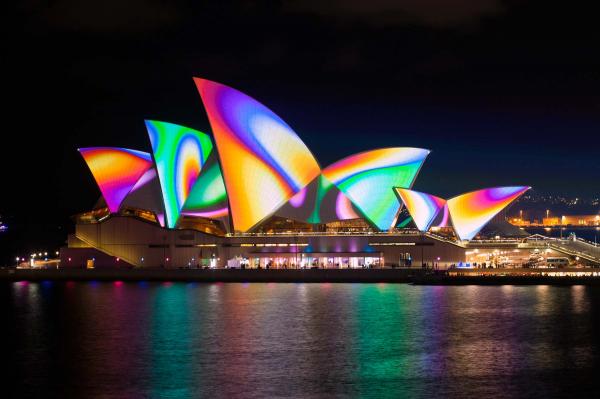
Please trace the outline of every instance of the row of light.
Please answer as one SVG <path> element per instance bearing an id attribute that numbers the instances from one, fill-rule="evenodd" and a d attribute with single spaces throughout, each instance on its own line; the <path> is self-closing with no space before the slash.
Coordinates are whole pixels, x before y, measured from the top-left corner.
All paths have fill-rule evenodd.
<path id="1" fill-rule="evenodd" d="M 48 256 L 48 252 L 39 252 L 38 254 L 34 253 L 30 255 L 30 258 L 42 257 L 43 256 L 47 257 Z M 17 258 L 15 258 L 17 262 L 21 261 L 25 261 L 25 258 L 22 258 L 18 256 L 15 257 Z M 56 251 L 55 254 L 57 256 L 59 255 L 59 251 Z"/>
<path id="2" fill-rule="evenodd" d="M 305 247 L 309 245 L 308 243 L 256 243 L 243 243 L 239 245 L 242 247 L 279 247 L 296 246 L 300 246 Z"/>

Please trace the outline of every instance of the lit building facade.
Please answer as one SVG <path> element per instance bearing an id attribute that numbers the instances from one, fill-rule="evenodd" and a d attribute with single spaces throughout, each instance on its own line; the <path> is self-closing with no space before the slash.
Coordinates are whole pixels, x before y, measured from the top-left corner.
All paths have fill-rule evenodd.
<path id="1" fill-rule="evenodd" d="M 370 150 L 346 157 L 323 168 L 293 129 L 272 111 L 247 95 L 225 85 L 203 79 L 194 79 L 210 123 L 211 133 L 161 121 L 146 121 L 151 152 L 111 147 L 83 148 L 79 150 L 98 185 L 104 201 L 92 210 L 76 216 L 76 233 L 61 259 L 63 266 L 81 267 L 83 260 L 86 266 L 96 250 L 118 263 L 139 267 L 261 267 L 286 268 L 329 267 L 333 268 L 415 266 L 446 267 L 466 261 L 466 242 L 473 239 L 491 219 L 530 188 L 525 186 L 497 187 L 470 192 L 447 200 L 411 189 L 430 151 L 418 148 L 394 147 Z"/>
<path id="2" fill-rule="evenodd" d="M 600 215 L 564 215 L 560 217 L 553 217 L 543 218 L 543 225 L 546 226 L 600 226 Z"/>

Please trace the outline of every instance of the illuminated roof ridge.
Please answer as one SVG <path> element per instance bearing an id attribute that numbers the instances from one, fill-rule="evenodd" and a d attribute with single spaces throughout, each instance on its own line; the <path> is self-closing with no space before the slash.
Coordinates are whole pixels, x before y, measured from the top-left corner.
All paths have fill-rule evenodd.
<path id="1" fill-rule="evenodd" d="M 194 79 L 208 116 L 220 161 L 221 168 L 227 192 L 234 229 L 242 232 L 247 231 L 270 215 L 319 175 L 320 167 L 317 161 L 306 145 L 288 124 L 267 107 L 240 91 L 219 83 L 199 78 Z"/>
<path id="2" fill-rule="evenodd" d="M 151 155 L 145 152 L 125 148 L 111 147 L 89 147 L 78 149 L 90 170 L 111 213 L 117 213 L 122 202 L 139 180 L 153 165 Z"/>

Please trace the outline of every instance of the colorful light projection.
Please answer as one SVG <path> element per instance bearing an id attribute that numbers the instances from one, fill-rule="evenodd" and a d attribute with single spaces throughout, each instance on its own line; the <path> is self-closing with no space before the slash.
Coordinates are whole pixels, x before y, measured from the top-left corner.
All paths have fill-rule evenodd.
<path id="1" fill-rule="evenodd" d="M 391 228 L 400 209 L 400 205 L 394 193 L 393 187 L 409 188 L 411 187 L 425 159 L 430 151 L 423 149 L 403 147 L 397 147 L 372 150 L 347 157 L 329 166 L 323 170 L 323 175 L 340 189 L 364 215 L 368 219 L 381 230 L 387 230 Z"/>
<path id="2" fill-rule="evenodd" d="M 347 220 L 356 219 L 361 217 L 356 211 L 354 206 L 350 200 L 339 190 L 336 200 L 336 215 L 339 220 Z"/>
<path id="3" fill-rule="evenodd" d="M 166 215 L 166 220 L 168 228 L 174 228 L 179 218 L 181 210 L 213 147 L 210 137 L 205 133 L 182 126 L 164 122 L 147 120 L 146 125 L 152 148 L 162 192 Z"/>
<path id="4" fill-rule="evenodd" d="M 152 166 L 152 160 L 150 154 L 140 151 L 122 148 L 108 147 L 90 147 L 88 148 L 80 148 L 79 151 L 87 164 L 100 190 L 111 213 L 116 213 L 124 199 L 138 181 Z"/>
<path id="5" fill-rule="evenodd" d="M 395 188 L 396 193 L 401 201 L 405 205 L 415 224 L 419 230 L 424 232 L 428 231 L 432 223 L 440 212 L 445 207 L 446 201 L 443 199 L 433 195 L 402 188 Z"/>
<path id="6" fill-rule="evenodd" d="M 195 78 L 195 82 L 205 107 L 211 126 L 220 158 L 223 175 L 229 199 L 231 214 L 235 230 L 245 232 L 271 214 L 319 175 L 320 168 L 317 162 L 306 146 L 293 130 L 280 118 L 266 107 L 250 97 L 230 87 L 211 81 Z"/>
<path id="7" fill-rule="evenodd" d="M 450 217 L 447 203 L 447 201 L 442 210 L 439 214 L 437 220 L 434 222 L 436 223 L 435 227 L 441 228 L 445 228 L 450 226 Z"/>
<path id="8" fill-rule="evenodd" d="M 161 227 L 164 227 L 164 208 L 162 200 L 162 194 L 160 185 L 157 174 L 156 169 L 153 167 L 146 172 L 139 179 L 123 201 L 121 205 L 122 208 L 127 207 L 146 210 L 154 213 Z"/>
<path id="9" fill-rule="evenodd" d="M 471 240 L 483 227 L 487 223 L 497 214 L 532 187 L 524 186 L 509 186 L 483 189 L 460 195 L 447 201 L 449 211 L 453 226 L 458 236 L 462 240 Z"/>
<path id="10" fill-rule="evenodd" d="M 195 183 L 184 205 L 181 213 L 188 216 L 192 216 L 216 219 L 226 217 L 228 213 L 227 195 L 220 167 L 217 159 L 216 152 L 212 152 L 208 160 Z"/>
<path id="11" fill-rule="evenodd" d="M 356 212 L 350 200 L 334 185 L 330 182 L 322 175 L 321 175 L 297 193 L 283 206 L 276 211 L 275 215 L 314 224 L 323 223 L 327 223 L 338 220 L 356 219 L 360 217 Z"/>

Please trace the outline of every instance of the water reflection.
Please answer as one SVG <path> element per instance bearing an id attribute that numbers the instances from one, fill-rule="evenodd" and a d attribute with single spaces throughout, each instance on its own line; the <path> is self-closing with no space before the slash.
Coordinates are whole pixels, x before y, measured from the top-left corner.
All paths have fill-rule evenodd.
<path id="1" fill-rule="evenodd" d="M 484 395 L 497 397 L 564 396 L 600 388 L 594 373 L 599 365 L 600 290 L 588 287 L 514 286 L 423 287 L 389 284 L 216 284 L 96 282 L 85 283 L 20 282 L 0 285 L 0 306 L 6 321 L 1 346 L 4 366 L 8 366 L 22 397 L 46 392 L 46 396 L 100 398 L 105 397 L 329 397 L 459 397 Z"/>

